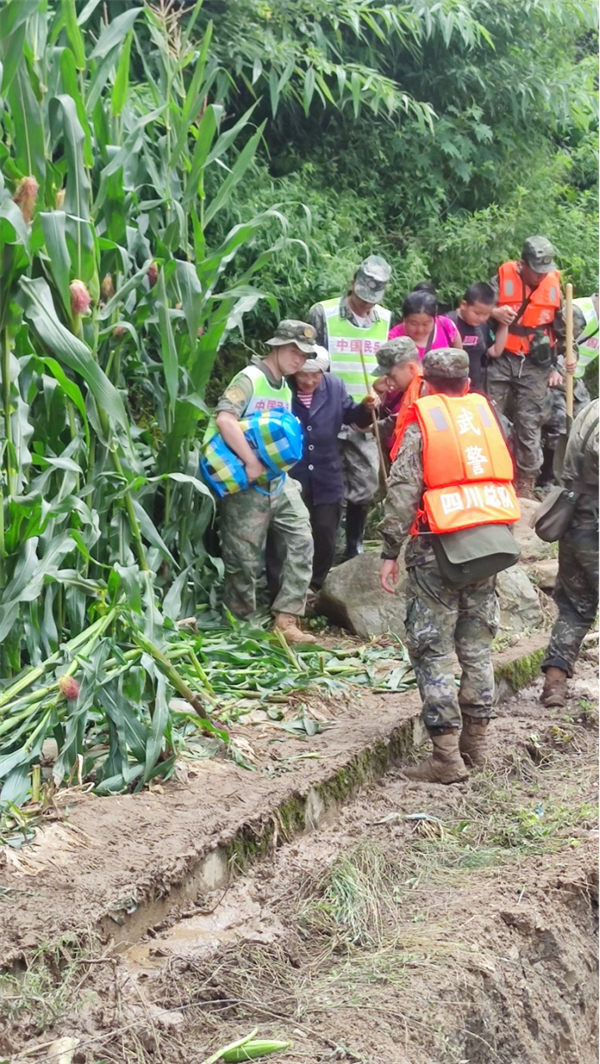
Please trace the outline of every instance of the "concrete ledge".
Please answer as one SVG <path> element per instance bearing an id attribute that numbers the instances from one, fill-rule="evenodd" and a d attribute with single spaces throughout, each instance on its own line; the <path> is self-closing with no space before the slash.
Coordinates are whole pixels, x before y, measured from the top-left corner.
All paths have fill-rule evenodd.
<path id="1" fill-rule="evenodd" d="M 93 933 L 128 944 L 168 918 L 171 912 L 210 891 L 224 887 L 232 875 L 297 833 L 314 830 L 363 787 L 399 764 L 423 738 L 418 692 L 367 694 L 347 706 L 348 718 L 338 719 L 338 727 L 310 739 L 310 760 L 296 761 L 294 769 L 272 777 L 271 748 L 266 740 L 261 773 L 250 773 L 228 762 L 200 762 L 195 778 L 138 794 L 104 798 L 81 796 L 63 822 L 82 841 L 57 864 L 51 860 L 33 876 L 8 869 L 1 879 L 6 892 L 0 914 L 0 951 L 3 967 L 11 967 L 43 942 L 57 940 L 62 933 Z M 534 679 L 548 638 L 542 632 L 497 656 L 496 672 L 501 700 Z M 297 739 L 279 747 L 297 757 Z"/>

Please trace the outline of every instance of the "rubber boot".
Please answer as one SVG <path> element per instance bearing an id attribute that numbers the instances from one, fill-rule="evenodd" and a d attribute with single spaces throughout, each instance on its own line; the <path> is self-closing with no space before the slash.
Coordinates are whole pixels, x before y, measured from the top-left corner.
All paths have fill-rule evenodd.
<path id="1" fill-rule="evenodd" d="M 544 685 L 541 696 L 541 702 L 547 707 L 565 707 L 567 699 L 567 674 L 562 670 L 556 667 L 549 667 L 546 671 Z"/>
<path id="2" fill-rule="evenodd" d="M 515 484 L 515 490 L 518 497 L 529 500 L 536 500 L 536 497 L 534 493 L 535 483 L 535 476 L 531 476 L 518 472 Z"/>
<path id="3" fill-rule="evenodd" d="M 471 765 L 478 768 L 484 768 L 488 760 L 488 732 L 489 718 L 473 717 L 462 713 L 463 725 L 459 741 L 459 749 L 467 765 Z"/>
<path id="4" fill-rule="evenodd" d="M 420 764 L 403 770 L 403 774 L 409 779 L 423 782 L 449 784 L 465 780 L 468 776 L 468 770 L 459 750 L 459 736 L 457 728 L 445 732 L 431 731 L 430 735 L 433 746 L 433 754 Z"/>
<path id="5" fill-rule="evenodd" d="M 311 634 L 303 632 L 299 625 L 299 619 L 294 615 L 286 613 L 277 613 L 274 619 L 274 629 L 281 633 L 289 644 L 311 644 L 316 643 L 316 638 Z"/>
<path id="6" fill-rule="evenodd" d="M 346 530 L 346 548 L 344 559 L 345 561 L 362 553 L 362 542 L 369 508 L 368 505 L 359 504 L 348 502 L 346 506 L 345 528 Z"/>

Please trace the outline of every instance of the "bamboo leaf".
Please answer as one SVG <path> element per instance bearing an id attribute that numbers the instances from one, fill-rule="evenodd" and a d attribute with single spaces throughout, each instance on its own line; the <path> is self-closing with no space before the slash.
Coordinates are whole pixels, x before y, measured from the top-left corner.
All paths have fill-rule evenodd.
<path id="1" fill-rule="evenodd" d="M 230 172 L 220 187 L 218 193 L 205 209 L 204 220 L 207 225 L 215 215 L 228 201 L 234 188 L 242 179 L 253 160 L 266 123 L 265 120 L 258 128 L 238 156 Z"/>

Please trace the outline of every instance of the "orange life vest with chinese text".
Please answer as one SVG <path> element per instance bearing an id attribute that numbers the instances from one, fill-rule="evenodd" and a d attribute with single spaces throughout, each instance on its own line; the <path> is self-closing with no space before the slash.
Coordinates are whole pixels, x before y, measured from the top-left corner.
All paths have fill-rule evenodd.
<path id="1" fill-rule="evenodd" d="M 504 349 L 515 354 L 528 355 L 530 350 L 531 336 L 536 329 L 543 329 L 551 335 L 552 331 L 551 327 L 557 311 L 561 306 L 560 275 L 557 270 L 546 274 L 535 289 L 531 290 L 529 302 L 517 322 L 510 326 Z M 519 310 L 529 293 L 518 270 L 519 262 L 511 261 L 503 264 L 499 267 L 498 274 L 499 287 L 498 304 L 511 306 L 515 311 Z"/>
<path id="2" fill-rule="evenodd" d="M 419 371 L 412 380 L 403 395 L 400 406 L 397 413 L 394 429 L 394 437 L 392 445 L 390 449 L 390 460 L 394 461 L 399 451 L 406 427 L 411 421 L 410 410 L 414 403 L 420 396 L 423 380 L 422 371 L 420 368 Z"/>
<path id="3" fill-rule="evenodd" d="M 432 533 L 447 533 L 486 524 L 507 524 L 516 522 L 520 517 L 519 505 L 512 483 L 514 476 L 513 462 L 494 414 L 486 398 L 476 392 L 455 398 L 438 393 L 415 400 L 412 409 L 423 438 L 423 475 L 426 489 L 423 498 L 423 508 L 411 529 L 412 536 L 418 533 L 421 519 L 425 518 Z"/>

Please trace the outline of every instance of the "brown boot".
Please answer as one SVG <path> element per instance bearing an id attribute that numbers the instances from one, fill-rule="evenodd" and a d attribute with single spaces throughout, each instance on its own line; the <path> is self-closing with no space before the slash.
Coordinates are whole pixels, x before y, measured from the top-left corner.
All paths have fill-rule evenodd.
<path id="1" fill-rule="evenodd" d="M 479 768 L 485 767 L 488 759 L 488 737 L 487 730 L 489 723 L 489 718 L 472 717 L 462 713 L 463 725 L 459 741 L 459 750 L 467 764 Z"/>
<path id="2" fill-rule="evenodd" d="M 433 748 L 433 754 L 417 766 L 403 769 L 403 773 L 408 779 L 425 782 L 448 784 L 461 781 L 467 778 L 469 773 L 459 751 L 459 738 L 457 728 L 444 732 L 434 731 L 430 732 Z"/>
<path id="3" fill-rule="evenodd" d="M 534 493 L 535 483 L 535 477 L 526 475 L 521 473 L 518 473 L 515 483 L 515 490 L 518 497 L 529 500 L 536 500 L 536 497 Z"/>
<path id="4" fill-rule="evenodd" d="M 545 673 L 545 678 L 543 690 L 541 696 L 541 702 L 547 707 L 565 707 L 567 699 L 567 674 L 562 670 L 556 667 L 549 667 Z"/>
<path id="5" fill-rule="evenodd" d="M 286 613 L 277 613 L 274 619 L 274 629 L 280 632 L 290 645 L 309 644 L 317 643 L 315 637 L 311 634 L 303 632 L 300 627 L 298 618 L 294 615 Z"/>

